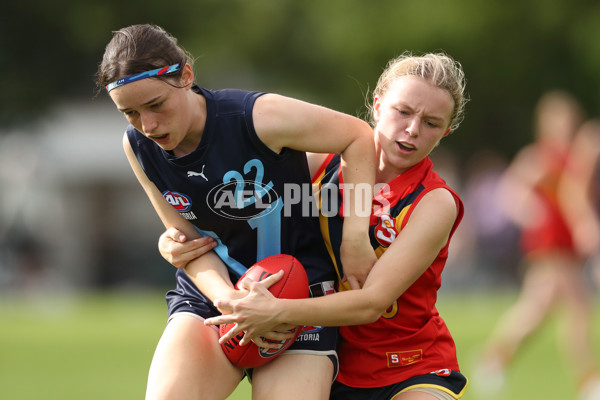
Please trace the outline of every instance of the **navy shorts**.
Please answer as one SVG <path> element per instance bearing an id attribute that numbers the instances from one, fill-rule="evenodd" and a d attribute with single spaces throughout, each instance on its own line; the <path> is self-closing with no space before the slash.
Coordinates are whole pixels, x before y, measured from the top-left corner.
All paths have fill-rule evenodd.
<path id="1" fill-rule="evenodd" d="M 212 317 L 217 316 L 221 314 L 211 301 L 200 291 L 183 270 L 179 269 L 176 273 L 176 288 L 167 292 L 166 297 L 169 319 L 175 314 L 183 312 L 194 314 L 206 319 Z M 305 327 L 304 332 L 299 335 L 297 339 L 286 351 L 286 353 L 311 354 L 328 356 L 334 365 L 334 378 L 337 374 L 338 366 L 337 350 L 338 332 L 338 328 L 334 327 Z M 324 286 L 328 288 L 332 285 L 324 285 L 318 283 L 311 285 L 311 293 L 314 298 L 323 294 L 321 288 Z"/>
<path id="2" fill-rule="evenodd" d="M 469 384 L 467 378 L 458 371 L 448 370 L 441 370 L 423 375 L 419 375 L 398 383 L 387 386 L 375 388 L 357 388 L 348 386 L 336 381 L 332 386 L 330 400 L 390 400 L 403 391 L 410 389 L 421 387 L 436 388 L 446 393 L 451 397 L 455 399 L 460 399 Z"/>

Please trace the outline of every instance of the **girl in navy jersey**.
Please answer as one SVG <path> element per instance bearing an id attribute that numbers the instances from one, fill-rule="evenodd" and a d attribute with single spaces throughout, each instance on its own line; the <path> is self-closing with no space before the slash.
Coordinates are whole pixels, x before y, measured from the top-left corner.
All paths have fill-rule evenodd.
<path id="1" fill-rule="evenodd" d="M 105 88 L 118 109 L 130 123 L 123 138 L 124 149 L 133 170 L 166 227 L 175 227 L 190 240 L 205 237 L 196 241 L 204 250 L 214 248 L 211 252 L 182 266 L 176 273 L 177 288 L 168 292 L 169 321 L 157 347 L 150 369 L 146 399 L 225 399 L 242 379 L 243 371 L 230 363 L 219 346 L 217 330 L 204 324 L 204 319 L 221 314 L 213 305 L 212 299 L 241 297 L 247 293 L 234 290 L 233 283 L 256 261 L 273 254 L 285 253 L 296 256 L 306 269 L 314 296 L 324 293 L 323 288 L 333 286 L 335 271 L 322 242 L 317 217 L 302 216 L 302 206 L 286 197 L 290 190 L 308 187 L 310 196 L 310 176 L 305 152 L 342 153 L 346 181 L 372 185 L 375 170 L 372 131 L 368 125 L 355 117 L 279 95 L 233 89 L 213 91 L 195 85 L 191 58 L 177 43 L 176 39 L 159 27 L 148 25 L 134 25 L 115 32 L 105 51 L 97 79 L 98 88 Z M 328 397 L 332 377 L 337 373 L 336 330 L 325 328 L 311 340 L 297 342 L 281 356 L 253 371 L 253 398 L 324 399 Z M 376 259 L 368 240 L 368 212 L 350 205 L 344 235 L 348 245 L 343 248 L 343 259 L 350 267 L 347 278 L 355 285 L 362 282 Z M 281 335 L 274 329 L 264 336 L 279 339 Z"/>
<path id="2" fill-rule="evenodd" d="M 429 154 L 445 136 L 457 128 L 461 120 L 465 103 L 464 76 L 461 66 L 445 54 L 426 54 L 420 57 L 405 54 L 390 62 L 377 83 L 372 104 L 372 117 L 377 160 L 376 187 L 369 231 L 371 244 L 379 258 L 360 290 L 349 290 L 341 281 L 339 293 L 317 299 L 295 300 L 276 300 L 265 288 L 268 282 L 277 279 L 276 275 L 260 283 L 244 281 L 251 294 L 239 300 L 224 299 L 214 302 L 220 310 L 233 313 L 206 320 L 207 324 L 237 322 L 236 331 L 246 331 L 243 343 L 251 339 L 266 347 L 270 346 L 259 338 L 260 332 L 271 330 L 280 323 L 340 326 L 340 372 L 332 388 L 331 399 L 384 399 L 405 400 L 460 399 L 467 386 L 467 380 L 460 372 L 452 336 L 435 307 L 450 240 L 462 218 L 463 206 L 458 196 L 433 169 Z M 338 251 L 344 242 L 342 234 L 346 221 L 338 213 L 321 221 L 323 236 L 341 277 L 346 264 Z M 316 188 L 346 183 L 346 174 L 341 170 L 339 155 L 320 155 L 313 155 L 321 166 L 312 171 Z M 162 235 L 161 249 L 173 246 L 173 240 Z M 320 204 L 331 211 L 331 204 Z"/>

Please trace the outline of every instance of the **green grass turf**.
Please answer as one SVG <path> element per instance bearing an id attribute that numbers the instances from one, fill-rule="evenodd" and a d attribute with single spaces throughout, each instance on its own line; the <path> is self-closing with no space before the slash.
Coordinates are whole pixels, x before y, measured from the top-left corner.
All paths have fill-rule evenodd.
<path id="1" fill-rule="evenodd" d="M 144 395 L 146 376 L 154 348 L 164 327 L 166 308 L 161 291 L 141 294 L 92 294 L 51 298 L 0 297 L 0 397 L 8 399 L 64 400 L 75 399 L 142 399 Z M 557 320 L 553 319 L 525 347 L 509 372 L 507 390 L 502 396 L 502 400 L 575 399 L 575 394 L 572 378 L 558 347 Z M 455 338 L 463 371 L 468 376 L 476 354 L 498 317 L 515 298 L 515 294 L 470 294 L 442 293 L 438 305 Z M 249 385 L 244 381 L 230 398 L 234 400 L 249 399 Z M 596 349 L 600 349 L 600 303 L 594 317 L 594 334 Z M 467 392 L 463 400 L 478 400 L 473 393 Z"/>
<path id="2" fill-rule="evenodd" d="M 559 312 L 555 312 L 542 327 L 539 331 L 525 342 L 507 373 L 504 391 L 492 398 L 495 400 L 573 400 L 577 398 L 575 381 L 561 345 L 562 323 Z M 470 378 L 474 376 L 474 369 L 479 352 L 501 315 L 516 299 L 517 293 L 487 294 L 480 293 L 463 295 L 442 293 L 438 302 L 438 309 L 445 320 L 455 340 L 462 372 Z M 596 301 L 593 318 L 592 335 L 596 359 L 600 361 L 600 302 Z M 480 400 L 472 387 L 476 384 L 472 382 L 471 390 L 467 390 L 463 400 Z"/>

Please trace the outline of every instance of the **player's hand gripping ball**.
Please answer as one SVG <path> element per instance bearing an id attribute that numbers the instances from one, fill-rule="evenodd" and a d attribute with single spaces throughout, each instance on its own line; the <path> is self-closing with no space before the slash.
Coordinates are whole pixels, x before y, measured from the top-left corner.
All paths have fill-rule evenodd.
<path id="1" fill-rule="evenodd" d="M 308 297 L 309 291 L 308 279 L 302 264 L 292 255 L 280 254 L 265 258 L 255 264 L 245 272 L 235 286 L 237 290 L 239 282 L 248 277 L 257 282 L 282 270 L 284 271 L 283 277 L 268 289 L 277 298 L 295 299 Z M 273 359 L 287 349 L 296 339 L 301 331 L 302 327 L 298 326 L 293 329 L 294 336 L 284 341 L 279 349 L 270 349 L 260 348 L 253 342 L 241 347 L 238 342 L 244 337 L 244 332 L 240 332 L 237 336 L 220 345 L 228 358 L 234 365 L 243 368 L 252 368 L 260 366 Z M 235 324 L 220 324 L 219 329 L 220 336 L 225 335 Z"/>

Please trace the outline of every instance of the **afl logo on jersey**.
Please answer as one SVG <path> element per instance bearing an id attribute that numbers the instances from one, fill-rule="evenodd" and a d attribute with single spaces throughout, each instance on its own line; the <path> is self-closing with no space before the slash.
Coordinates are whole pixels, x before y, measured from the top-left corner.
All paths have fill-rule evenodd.
<path id="1" fill-rule="evenodd" d="M 181 193 L 170 191 L 165 191 L 163 194 L 164 198 L 178 211 L 182 213 L 189 211 L 192 205 L 191 199 L 186 195 Z"/>
<path id="2" fill-rule="evenodd" d="M 223 175 L 222 183 L 211 189 L 206 198 L 208 207 L 216 214 L 227 219 L 244 220 L 252 220 L 256 217 L 262 218 L 276 210 L 281 210 L 283 203 L 275 191 L 273 182 L 265 179 L 265 169 L 260 159 L 251 159 L 245 163 L 241 171 L 235 170 L 230 170 Z"/>
<path id="3" fill-rule="evenodd" d="M 219 184 L 208 193 L 207 200 L 207 204 L 213 212 L 228 219 L 247 220 L 251 219 L 261 214 L 264 216 L 275 210 L 275 207 L 278 203 L 279 197 L 272 188 L 272 183 L 263 185 L 255 181 L 243 181 L 239 180 L 226 183 Z"/>

